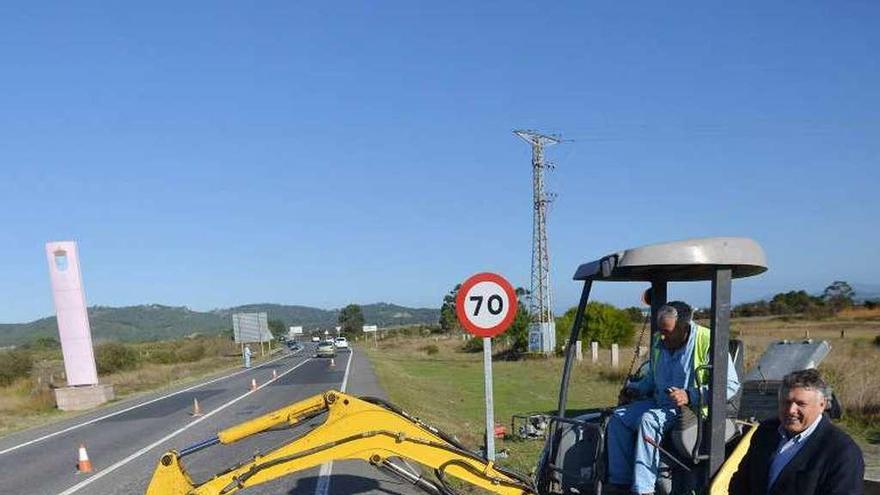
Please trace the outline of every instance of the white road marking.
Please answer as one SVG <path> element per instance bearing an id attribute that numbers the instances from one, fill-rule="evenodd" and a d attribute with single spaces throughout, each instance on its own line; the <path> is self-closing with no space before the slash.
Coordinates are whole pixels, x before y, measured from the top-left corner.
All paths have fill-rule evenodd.
<path id="1" fill-rule="evenodd" d="M 270 380 L 255 389 L 248 392 L 226 403 L 155 442 L 141 449 L 118 462 L 98 472 L 89 478 L 75 485 L 60 493 L 59 495 L 69 495 L 74 493 L 94 482 L 165 442 L 201 422 L 274 382 L 276 380 Z M 312 359 L 307 357 L 307 359 L 290 369 L 279 375 L 279 379 L 295 370 Z"/>
<path id="2" fill-rule="evenodd" d="M 316 495 L 327 495 L 329 492 L 330 482 L 330 478 L 332 474 L 333 461 L 329 461 L 321 465 L 318 479 L 316 485 Z M 346 389 L 349 375 L 350 365 L 354 352 L 350 347 L 349 359 L 348 359 L 344 376 L 340 389 L 341 392 L 346 392 Z"/>
<path id="3" fill-rule="evenodd" d="M 254 368 L 241 370 L 234 373 L 216 378 L 209 381 L 186 388 L 124 409 L 78 424 L 8 448 L 4 450 L 0 451 L 0 455 L 2 455 L 16 450 L 80 428 L 97 422 L 153 403 L 167 398 L 199 388 L 212 383 L 236 376 L 240 374 L 255 370 L 289 356 L 285 355 L 262 364 Z"/>
<path id="4" fill-rule="evenodd" d="M 341 385 L 341 392 L 346 392 L 347 384 L 349 375 L 350 365 L 353 355 L 353 350 L 351 350 L 349 356 L 347 363 L 343 381 Z"/>
<path id="5" fill-rule="evenodd" d="M 332 471 L 333 461 L 329 461 L 321 465 L 317 482 L 316 487 L 316 495 L 325 495 L 329 493 L 330 478 Z"/>

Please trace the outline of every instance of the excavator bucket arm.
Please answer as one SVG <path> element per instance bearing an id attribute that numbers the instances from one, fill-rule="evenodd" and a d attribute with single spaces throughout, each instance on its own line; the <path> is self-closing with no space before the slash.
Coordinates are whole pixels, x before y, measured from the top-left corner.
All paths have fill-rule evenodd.
<path id="1" fill-rule="evenodd" d="M 225 495 L 334 460 L 363 460 L 406 479 L 426 491 L 441 494 L 453 493 L 443 481 L 447 475 L 497 494 L 518 495 L 535 493 L 530 480 L 521 475 L 503 469 L 461 446 L 457 441 L 391 405 L 375 399 L 359 398 L 335 391 L 328 391 L 222 431 L 216 437 L 181 451 L 169 451 L 162 455 L 147 490 L 147 495 Z M 180 461 L 185 455 L 218 444 L 230 444 L 249 436 L 282 426 L 298 424 L 325 412 L 328 416 L 322 424 L 302 436 L 264 455 L 259 455 L 200 484 L 193 483 Z M 390 460 L 396 457 L 412 460 L 434 470 L 438 481 L 430 481 L 399 466 Z"/>

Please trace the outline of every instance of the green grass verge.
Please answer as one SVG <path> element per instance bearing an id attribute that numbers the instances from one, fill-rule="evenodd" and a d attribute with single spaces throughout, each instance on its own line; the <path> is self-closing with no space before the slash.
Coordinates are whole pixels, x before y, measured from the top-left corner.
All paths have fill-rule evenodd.
<path id="1" fill-rule="evenodd" d="M 457 352 L 460 341 L 434 341 L 440 352 L 430 355 L 418 348 L 426 342 L 401 340 L 381 342 L 379 349 L 363 348 L 368 354 L 381 384 L 393 403 L 460 439 L 466 445 L 474 450 L 483 445 L 482 437 L 485 426 L 485 404 L 482 353 L 468 354 Z M 559 385 L 563 364 L 563 359 L 551 358 L 516 362 L 498 361 L 493 363 L 493 393 L 495 422 L 510 427 L 511 415 L 519 413 L 555 411 L 557 405 Z M 578 409 L 610 405 L 615 402 L 622 377 L 603 368 L 581 365 L 573 375 L 569 396 L 569 407 Z M 509 450 L 510 456 L 505 459 L 498 459 L 498 463 L 524 474 L 532 473 L 543 445 L 541 440 L 510 440 L 496 439 L 496 451 Z"/>

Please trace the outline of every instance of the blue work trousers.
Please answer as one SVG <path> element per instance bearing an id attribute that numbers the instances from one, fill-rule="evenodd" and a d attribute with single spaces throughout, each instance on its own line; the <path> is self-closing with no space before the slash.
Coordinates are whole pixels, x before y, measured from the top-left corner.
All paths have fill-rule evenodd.
<path id="1" fill-rule="evenodd" d="M 616 409 L 608 424 L 608 477 L 610 483 L 631 486 L 634 493 L 654 493 L 659 465 L 659 450 L 643 439 L 646 435 L 659 445 L 662 441 L 663 437 L 672 427 L 679 412 L 676 407 L 662 407 L 652 400 L 640 400 Z"/>

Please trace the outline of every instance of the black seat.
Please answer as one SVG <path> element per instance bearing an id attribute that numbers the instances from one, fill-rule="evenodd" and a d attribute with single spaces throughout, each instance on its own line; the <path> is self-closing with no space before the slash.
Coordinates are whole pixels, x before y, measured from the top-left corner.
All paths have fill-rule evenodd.
<path id="1" fill-rule="evenodd" d="M 605 477 L 605 445 L 607 424 L 611 410 L 595 409 L 574 418 L 562 418 L 555 416 L 550 417 L 549 431 L 552 437 L 552 443 L 555 447 L 553 458 L 542 461 L 543 471 L 538 474 L 538 485 L 540 493 L 582 494 L 587 495 L 601 493 L 603 481 Z M 544 455 L 553 455 L 546 449 Z"/>

